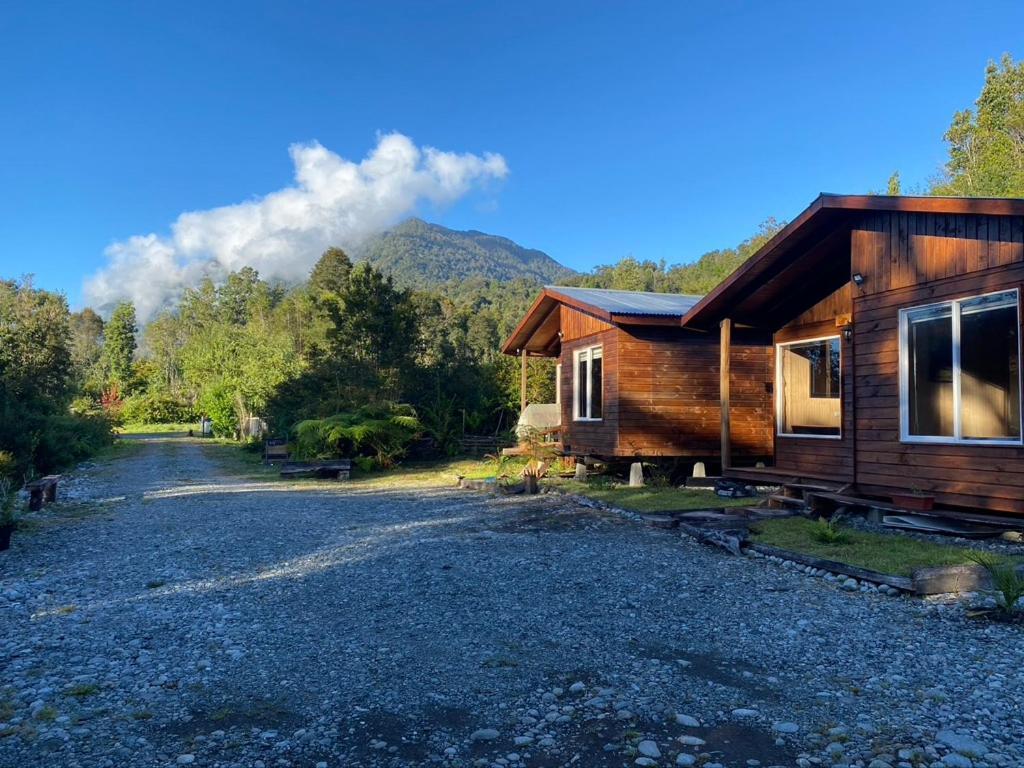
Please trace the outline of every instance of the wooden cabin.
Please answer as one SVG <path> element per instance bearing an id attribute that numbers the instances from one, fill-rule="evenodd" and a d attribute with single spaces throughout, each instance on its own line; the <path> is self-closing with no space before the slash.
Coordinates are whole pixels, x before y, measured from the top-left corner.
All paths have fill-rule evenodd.
<path id="1" fill-rule="evenodd" d="M 751 357 L 748 345 L 739 351 L 728 342 L 739 333 L 757 332 L 772 340 L 763 382 L 774 390 L 774 406 L 769 416 L 774 443 L 774 467 L 765 471 L 753 470 L 735 451 L 737 440 L 728 418 L 735 394 L 723 380 L 723 448 L 728 474 L 740 477 L 793 478 L 846 485 L 848 493 L 884 498 L 909 493 L 933 497 L 936 505 L 1024 514 L 1024 447 L 1021 422 L 1021 290 L 1024 283 L 1024 200 L 822 195 L 686 315 L 683 327 L 720 333 L 725 355 L 735 361 Z M 744 427 L 738 443 L 744 446 L 750 427 Z"/>
<path id="2" fill-rule="evenodd" d="M 682 317 L 699 302 L 698 296 L 551 286 L 545 288 L 502 348 L 504 353 L 523 357 L 534 356 L 557 358 L 556 385 L 562 447 L 565 454 L 605 458 L 646 457 L 691 457 L 716 463 L 720 445 L 719 368 L 719 334 L 681 328 Z M 751 344 L 740 331 L 732 343 L 732 450 L 752 463 L 771 455 L 772 438 L 770 427 L 771 395 L 766 385 L 770 372 L 770 350 L 760 341 Z"/>

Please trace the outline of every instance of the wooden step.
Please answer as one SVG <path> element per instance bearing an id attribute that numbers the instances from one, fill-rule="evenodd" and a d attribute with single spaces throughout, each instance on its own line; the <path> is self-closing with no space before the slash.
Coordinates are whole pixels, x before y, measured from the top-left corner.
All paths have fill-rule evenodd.
<path id="1" fill-rule="evenodd" d="M 806 506 L 803 498 L 799 498 L 777 494 L 773 494 L 768 497 L 770 503 L 773 502 L 785 505 L 796 507 L 803 509 Z"/>

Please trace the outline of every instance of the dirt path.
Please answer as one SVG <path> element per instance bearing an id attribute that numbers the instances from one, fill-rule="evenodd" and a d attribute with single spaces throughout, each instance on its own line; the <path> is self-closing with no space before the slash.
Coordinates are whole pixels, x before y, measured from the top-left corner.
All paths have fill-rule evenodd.
<path id="1" fill-rule="evenodd" d="M 526 502 L 444 490 L 362 491 L 350 486 L 250 482 L 226 472 L 216 453 L 229 449 L 180 438 L 140 440 L 111 461 L 82 470 L 68 486 L 69 500 L 49 509 L 0 561 L 0 766 L 150 766 L 181 764 L 237 766 L 587 765 L 679 764 L 770 765 L 939 763 L 952 748 L 936 733 L 948 723 L 982 743 L 972 765 L 1024 765 L 1014 734 L 1021 733 L 1024 647 L 1015 628 L 969 625 L 917 602 L 854 594 L 746 559 L 724 556 L 663 531 L 650 529 L 549 496 Z"/>

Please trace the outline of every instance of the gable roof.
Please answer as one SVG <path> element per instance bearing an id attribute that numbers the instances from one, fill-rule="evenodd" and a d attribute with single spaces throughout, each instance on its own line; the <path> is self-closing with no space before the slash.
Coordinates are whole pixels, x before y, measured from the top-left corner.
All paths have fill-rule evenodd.
<path id="1" fill-rule="evenodd" d="M 613 314 L 636 316 L 682 317 L 697 304 L 701 297 L 694 295 L 573 287 L 547 286 L 544 290 L 570 299 L 594 309 L 598 309 Z"/>
<path id="2" fill-rule="evenodd" d="M 700 300 L 700 296 L 651 292 L 629 291 L 561 286 L 545 286 L 539 296 L 502 347 L 502 353 L 515 355 L 521 350 L 542 354 L 552 346 L 552 340 L 546 337 L 557 333 L 559 317 L 555 314 L 559 306 L 565 305 L 610 324 L 662 324 L 682 319 Z M 545 339 L 534 339 L 543 332 Z"/>
<path id="3" fill-rule="evenodd" d="M 811 288 L 830 293 L 850 279 L 849 233 L 867 212 L 930 213 L 952 215 L 991 215 L 1024 216 L 1024 198 L 976 198 L 872 195 L 839 195 L 822 193 L 803 211 L 693 307 L 681 321 L 685 327 L 708 328 L 727 316 L 742 323 L 764 317 L 778 317 L 782 304 L 795 314 L 806 302 L 808 307 L 822 297 Z"/>

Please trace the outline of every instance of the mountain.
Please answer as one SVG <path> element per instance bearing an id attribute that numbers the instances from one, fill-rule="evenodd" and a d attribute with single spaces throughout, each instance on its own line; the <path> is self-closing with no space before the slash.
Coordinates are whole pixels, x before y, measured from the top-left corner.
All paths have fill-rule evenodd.
<path id="1" fill-rule="evenodd" d="M 350 254 L 355 261 L 368 261 L 378 268 L 393 275 L 398 284 L 413 287 L 439 284 L 475 276 L 504 281 L 519 278 L 528 278 L 544 283 L 556 283 L 576 274 L 542 251 L 525 248 L 506 238 L 477 231 L 456 231 L 413 217 L 370 239 Z"/>

